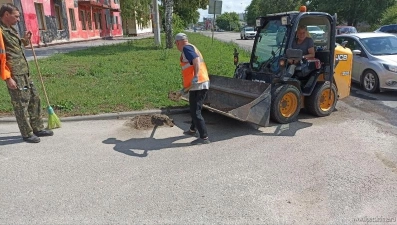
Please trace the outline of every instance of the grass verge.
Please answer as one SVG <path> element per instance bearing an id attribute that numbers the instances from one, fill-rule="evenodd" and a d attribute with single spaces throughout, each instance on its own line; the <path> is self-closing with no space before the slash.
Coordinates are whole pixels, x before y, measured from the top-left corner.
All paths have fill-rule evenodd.
<path id="1" fill-rule="evenodd" d="M 133 40 L 121 44 L 96 47 L 64 54 L 59 54 L 39 60 L 39 64 L 51 105 L 59 117 L 139 110 L 180 107 L 186 105 L 186 102 L 172 102 L 167 97 L 169 90 L 179 90 L 182 86 L 182 80 L 179 63 L 180 52 L 176 48 L 170 49 L 159 48 L 155 47 L 153 38 Z M 191 33 L 188 38 L 202 53 L 207 65 L 210 74 L 213 74 L 232 77 L 234 72 L 233 57 L 234 48 L 239 49 L 241 62 L 249 60 L 249 53 L 243 50 L 233 43 L 225 43 L 199 34 Z M 5 115 L 12 114 L 12 108 L 9 95 L 5 85 L 0 90 L 0 114 Z M 31 73 L 42 100 L 43 110 L 47 106 L 34 61 L 29 61 Z"/>

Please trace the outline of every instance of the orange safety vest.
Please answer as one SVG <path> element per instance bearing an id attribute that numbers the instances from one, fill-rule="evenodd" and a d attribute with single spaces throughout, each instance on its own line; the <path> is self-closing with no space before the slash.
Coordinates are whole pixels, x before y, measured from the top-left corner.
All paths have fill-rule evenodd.
<path id="1" fill-rule="evenodd" d="M 194 76 L 194 66 L 190 64 L 188 60 L 185 57 L 183 53 L 182 53 L 180 57 L 180 63 L 182 70 L 183 84 L 184 88 L 188 88 L 191 86 L 191 82 Z M 209 79 L 207 68 L 203 58 L 199 50 L 193 45 L 189 44 L 190 45 L 194 48 L 196 53 L 199 57 L 200 62 L 199 67 L 200 67 L 198 75 L 198 83 L 202 83 L 210 80 Z"/>
<path id="2" fill-rule="evenodd" d="M 2 79 L 2 80 L 6 80 L 11 77 L 11 73 L 10 70 L 6 64 L 6 52 L 5 45 L 3 39 L 2 31 L 0 28 L 0 75 Z"/>

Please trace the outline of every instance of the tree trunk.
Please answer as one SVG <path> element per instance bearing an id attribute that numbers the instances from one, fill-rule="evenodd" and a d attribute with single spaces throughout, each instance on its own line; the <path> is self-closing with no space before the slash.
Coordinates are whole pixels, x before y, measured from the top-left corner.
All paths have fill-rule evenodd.
<path id="1" fill-rule="evenodd" d="M 165 25 L 166 31 L 165 29 L 166 35 L 166 48 L 170 48 L 169 49 L 173 48 L 174 44 L 173 40 L 172 21 L 172 17 L 174 1 L 172 0 L 166 0 L 165 3 Z"/>

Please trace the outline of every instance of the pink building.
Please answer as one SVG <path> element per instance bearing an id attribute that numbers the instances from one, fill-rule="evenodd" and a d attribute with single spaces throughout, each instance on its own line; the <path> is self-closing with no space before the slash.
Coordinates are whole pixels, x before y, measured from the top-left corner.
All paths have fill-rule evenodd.
<path id="1" fill-rule="evenodd" d="M 72 41 L 76 41 L 103 38 L 109 38 L 123 35 L 120 12 L 120 0 L 12 0 L 7 1 L 3 0 L 1 2 L 10 2 L 16 5 L 21 10 L 21 20 L 19 24 L 19 32 L 21 33 L 27 29 L 33 32 L 32 41 L 33 45 L 44 45 Z"/>

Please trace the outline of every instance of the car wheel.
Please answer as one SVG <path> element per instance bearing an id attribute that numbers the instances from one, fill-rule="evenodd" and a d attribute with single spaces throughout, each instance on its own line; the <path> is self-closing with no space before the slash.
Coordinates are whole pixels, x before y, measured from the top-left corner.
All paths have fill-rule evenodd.
<path id="1" fill-rule="evenodd" d="M 244 40 L 248 39 L 247 38 L 244 34 Z"/>
<path id="2" fill-rule="evenodd" d="M 361 81 L 360 83 L 364 91 L 371 93 L 375 93 L 379 92 L 379 80 L 378 76 L 375 71 L 371 70 L 365 70 L 362 75 L 361 77 Z"/>

